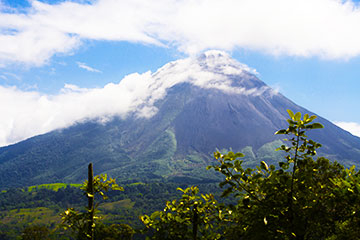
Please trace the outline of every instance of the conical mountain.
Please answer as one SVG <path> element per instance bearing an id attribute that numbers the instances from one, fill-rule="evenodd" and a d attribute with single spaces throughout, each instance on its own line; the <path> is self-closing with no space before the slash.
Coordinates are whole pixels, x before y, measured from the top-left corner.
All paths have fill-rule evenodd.
<path id="1" fill-rule="evenodd" d="M 142 95 L 134 101 L 133 106 L 125 115 L 118 116 L 114 115 L 105 123 L 95 119 L 81 122 L 70 127 L 34 137 L 10 146 L 0 148 L 0 188 L 55 182 L 79 182 L 85 178 L 88 163 L 93 161 L 96 174 L 107 173 L 123 181 L 146 181 L 164 179 L 184 182 L 215 181 L 217 175 L 204 169 L 213 162 L 212 154 L 217 148 L 245 152 L 245 165 L 256 165 L 262 160 L 274 162 L 281 158 L 281 153 L 274 151 L 281 143 L 279 136 L 275 136 L 274 132 L 287 126 L 287 109 L 314 114 L 297 105 L 262 82 L 250 68 L 237 62 L 224 52 L 216 51 L 208 51 L 197 57 L 184 59 L 169 63 L 149 76 L 149 81 Z M 325 130 L 317 130 L 310 136 L 324 145 L 321 154 L 349 166 L 360 160 L 360 139 L 341 129 L 320 116 L 317 120 L 325 126 Z"/>

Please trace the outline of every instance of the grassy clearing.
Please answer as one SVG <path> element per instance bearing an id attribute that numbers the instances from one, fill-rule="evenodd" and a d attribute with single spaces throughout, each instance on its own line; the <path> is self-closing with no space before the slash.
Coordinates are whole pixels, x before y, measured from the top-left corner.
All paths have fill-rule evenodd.
<path id="1" fill-rule="evenodd" d="M 40 207 L 36 208 L 31 208 L 15 209 L 13 210 L 0 212 L 0 218 L 2 223 L 5 224 L 14 224 L 14 223 L 22 225 L 22 224 L 26 224 L 30 223 L 40 225 L 47 225 L 52 223 L 56 224 L 60 222 L 61 217 L 60 219 L 59 213 L 55 211 L 45 207 Z"/>
<path id="2" fill-rule="evenodd" d="M 80 187 L 83 185 L 81 184 L 75 184 L 57 183 L 53 183 L 51 184 L 43 184 L 39 185 L 31 186 L 26 189 L 30 192 L 32 192 L 34 190 L 44 188 L 49 189 L 54 191 L 58 191 L 61 188 L 66 188 L 67 186 L 76 187 Z"/>
<path id="3" fill-rule="evenodd" d="M 121 208 L 126 209 L 130 209 L 134 207 L 135 202 L 133 202 L 129 199 L 125 199 L 118 201 L 114 202 L 104 203 L 99 206 L 99 209 L 102 210 L 111 210 L 109 211 L 115 210 Z"/>

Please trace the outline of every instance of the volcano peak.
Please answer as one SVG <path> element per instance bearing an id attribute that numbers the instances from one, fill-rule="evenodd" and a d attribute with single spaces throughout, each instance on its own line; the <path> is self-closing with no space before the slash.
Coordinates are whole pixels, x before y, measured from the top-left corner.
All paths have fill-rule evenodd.
<path id="1" fill-rule="evenodd" d="M 244 72 L 252 74 L 257 75 L 256 70 L 251 68 L 245 64 L 241 63 L 234 59 L 227 53 L 223 51 L 217 50 L 209 50 L 202 53 L 196 58 L 196 62 L 205 70 L 228 75 L 240 75 L 244 73 Z"/>

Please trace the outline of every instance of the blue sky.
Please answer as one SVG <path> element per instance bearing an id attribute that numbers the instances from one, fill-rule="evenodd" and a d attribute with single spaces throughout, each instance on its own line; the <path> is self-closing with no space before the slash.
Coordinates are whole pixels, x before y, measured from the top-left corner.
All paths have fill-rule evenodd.
<path id="1" fill-rule="evenodd" d="M 0 145 L 5 145 L 64 126 L 82 118 L 75 110 L 67 109 L 62 101 L 71 103 L 70 95 L 83 93 L 91 90 L 108 88 L 118 83 L 126 76 L 133 73 L 143 74 L 149 71 L 153 72 L 170 61 L 197 55 L 208 49 L 216 49 L 225 51 L 238 61 L 256 69 L 260 79 L 298 104 L 336 123 L 354 134 L 360 135 L 360 93 L 360 31 L 358 27 L 360 22 L 360 9 L 358 1 L 322 0 L 188 0 L 121 0 L 34 1 L 16 0 L 0 0 L 0 110 L 2 117 L 0 121 Z M 57 114 L 47 112 L 58 106 Z M 60 115 L 64 118 L 56 121 Z"/>

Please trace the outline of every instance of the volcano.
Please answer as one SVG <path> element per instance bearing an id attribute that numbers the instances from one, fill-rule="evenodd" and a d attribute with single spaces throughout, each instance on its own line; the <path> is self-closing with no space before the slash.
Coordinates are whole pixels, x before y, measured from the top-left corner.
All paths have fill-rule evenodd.
<path id="1" fill-rule="evenodd" d="M 184 59 L 168 63 L 150 75 L 146 93 L 136 100 L 131 109 L 124 114 L 107 116 L 106 121 L 99 118 L 82 120 L 68 128 L 60 129 L 22 141 L 12 145 L 0 148 L 0 189 L 5 188 L 55 182 L 80 182 L 86 177 L 87 163 L 93 162 L 96 174 L 106 173 L 124 182 L 163 180 L 182 182 L 207 182 L 216 181 L 218 176 L 213 172 L 207 171 L 205 167 L 214 163 L 213 152 L 217 150 L 226 151 L 242 151 L 246 156 L 243 163 L 247 166 L 253 166 L 264 160 L 269 163 L 275 163 L 283 157 L 280 152 L 273 151 L 282 144 L 282 136 L 273 135 L 276 131 L 287 126 L 287 109 L 312 115 L 317 115 L 301 107 L 268 86 L 258 78 L 255 71 L 231 58 L 228 54 L 220 51 L 208 51 L 197 57 Z M 323 118 L 316 119 L 326 127 L 322 130 L 314 130 L 309 136 L 323 145 L 319 155 L 338 161 L 346 166 L 357 165 L 360 158 L 360 138 L 352 135 Z"/>

